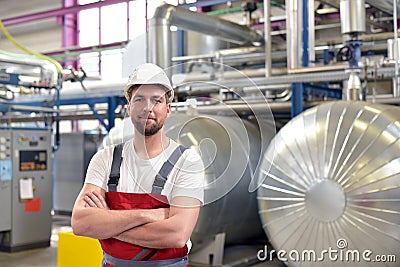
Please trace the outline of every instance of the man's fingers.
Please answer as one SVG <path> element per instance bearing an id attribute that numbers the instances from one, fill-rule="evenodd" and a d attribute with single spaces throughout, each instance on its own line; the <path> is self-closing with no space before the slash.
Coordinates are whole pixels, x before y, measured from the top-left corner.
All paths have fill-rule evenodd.
<path id="1" fill-rule="evenodd" d="M 101 202 L 94 194 L 90 192 L 91 193 L 87 193 L 85 197 L 85 201 L 92 207 L 94 207 L 103 208 Z"/>
<path id="2" fill-rule="evenodd" d="M 86 193 L 84 198 L 85 202 L 91 207 L 103 208 L 104 209 L 109 209 L 107 204 L 103 196 L 99 193 L 95 191 Z"/>
<path id="3" fill-rule="evenodd" d="M 93 193 L 97 198 L 101 204 L 103 208 L 104 208 L 108 209 L 108 205 L 107 204 L 104 197 L 99 193 L 100 192 L 95 191 Z"/>
<path id="4" fill-rule="evenodd" d="M 96 203 L 94 202 L 90 196 L 86 195 L 85 194 L 84 201 L 86 202 L 85 206 L 88 205 L 90 207 L 97 207 Z"/>
<path id="5" fill-rule="evenodd" d="M 152 210 L 154 213 L 154 221 L 164 220 L 168 218 L 169 216 L 169 208 L 160 208 Z"/>

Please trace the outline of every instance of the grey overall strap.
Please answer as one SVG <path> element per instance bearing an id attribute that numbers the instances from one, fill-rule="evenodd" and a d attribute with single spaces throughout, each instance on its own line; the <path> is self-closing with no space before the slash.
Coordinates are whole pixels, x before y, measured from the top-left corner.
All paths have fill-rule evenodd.
<path id="1" fill-rule="evenodd" d="M 113 158 L 109 179 L 107 184 L 108 186 L 108 192 L 116 192 L 119 181 L 120 175 L 120 168 L 122 161 L 122 157 L 123 143 L 116 145 L 113 152 Z"/>
<path id="2" fill-rule="evenodd" d="M 181 258 L 177 258 L 164 260 L 146 261 L 125 260 L 123 259 L 116 258 L 104 252 L 103 265 L 101 266 L 105 266 L 106 264 L 107 263 L 113 266 L 120 267 L 169 267 L 167 266 L 174 267 L 186 267 L 188 264 L 188 256 L 185 256 Z"/>
<path id="3" fill-rule="evenodd" d="M 179 159 L 180 157 L 187 148 L 183 146 L 179 145 L 174 151 L 166 162 L 164 163 L 159 172 L 156 176 L 154 182 L 152 186 L 152 192 L 150 193 L 157 194 L 161 194 L 161 193 L 168 178 L 168 176 Z"/>

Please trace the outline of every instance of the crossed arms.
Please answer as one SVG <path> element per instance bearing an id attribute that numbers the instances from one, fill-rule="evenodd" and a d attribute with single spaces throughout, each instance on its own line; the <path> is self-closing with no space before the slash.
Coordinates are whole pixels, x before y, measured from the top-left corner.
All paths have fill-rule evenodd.
<path id="1" fill-rule="evenodd" d="M 145 247 L 154 248 L 178 248 L 183 247 L 189 238 L 195 226 L 198 216 L 200 208 L 200 201 L 196 199 L 188 197 L 177 197 L 173 198 L 170 204 L 170 208 L 122 210 L 110 210 L 105 201 L 105 191 L 100 187 L 90 184 L 85 184 L 77 198 L 72 213 L 71 223 L 74 234 L 78 235 L 82 235 L 98 239 L 115 238 L 126 242 Z"/>

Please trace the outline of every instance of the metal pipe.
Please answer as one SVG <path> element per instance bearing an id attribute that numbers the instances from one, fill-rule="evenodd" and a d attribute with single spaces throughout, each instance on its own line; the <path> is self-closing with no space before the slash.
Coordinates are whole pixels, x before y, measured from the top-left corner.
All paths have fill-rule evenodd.
<path id="1" fill-rule="evenodd" d="M 398 0 L 378 0 L 380 1 L 372 0 L 366 0 L 366 3 L 370 4 L 371 6 L 381 10 L 385 12 L 385 13 L 392 14 L 393 11 L 393 15 L 396 9 L 400 8 L 400 3 L 399 5 Z"/>
<path id="2" fill-rule="evenodd" d="M 233 110 L 237 113 L 260 112 L 265 112 L 268 107 L 272 112 L 281 113 L 286 113 L 290 112 L 292 106 L 290 102 L 268 103 L 264 101 L 260 101 L 259 103 L 237 103 L 231 104 L 228 102 L 221 105 L 218 104 L 214 105 L 204 105 L 196 107 L 197 111 L 202 114 L 217 114 L 217 113 L 222 115 L 226 112 L 231 115 Z M 305 103 L 305 107 L 309 108 L 310 107 L 323 103 L 327 101 L 321 101 L 319 102 L 309 102 Z M 178 111 L 185 111 L 185 107 L 178 107 Z"/>
<path id="3" fill-rule="evenodd" d="M 271 30 L 271 19 L 270 21 L 271 13 L 271 5 L 270 0 L 264 0 L 264 32 L 265 52 L 265 77 L 268 77 L 267 78 L 271 76 L 272 58 L 272 47 L 271 34 L 270 36 Z"/>
<path id="4" fill-rule="evenodd" d="M 301 9 L 302 17 L 302 55 L 301 53 L 302 65 L 304 67 L 308 67 L 309 65 L 309 38 L 308 17 L 308 4 L 309 0 L 302 0 L 302 11 Z"/>
<path id="5" fill-rule="evenodd" d="M 303 25 L 302 20 L 302 1 L 290 0 L 285 0 L 286 10 L 286 22 L 287 20 L 286 28 L 291 30 L 286 32 L 287 38 L 287 64 L 288 70 L 298 68 L 300 67 L 301 57 L 302 40 L 300 32 L 301 32 L 301 25 Z"/>
<path id="6" fill-rule="evenodd" d="M 348 34 L 352 35 L 361 33 L 366 32 L 366 25 L 365 4 L 364 0 L 340 0 L 340 8 L 341 30 L 342 34 Z"/>
<path id="7" fill-rule="evenodd" d="M 391 95 L 384 97 L 378 97 L 374 99 L 371 98 L 367 98 L 367 102 L 372 103 L 388 104 L 393 105 L 399 105 L 400 103 L 400 97 L 394 97 Z"/>
<path id="8" fill-rule="evenodd" d="M 398 31 L 397 22 L 398 24 L 397 17 L 397 0 L 393 2 L 393 6 L 394 8 L 393 13 L 393 17 L 394 37 L 394 50 L 395 70 L 395 76 L 393 80 L 393 95 L 394 97 L 398 97 L 400 96 L 399 85 L 399 69 L 398 71 L 399 65 L 399 50 L 398 35 Z"/>
<path id="9" fill-rule="evenodd" d="M 334 65 L 327 65 L 317 66 L 311 67 L 299 68 L 288 70 L 288 73 L 291 74 L 299 74 L 304 73 L 319 72 L 330 71 L 339 70 L 343 70 L 347 68 L 349 66 L 346 64 L 336 64 Z"/>
<path id="10" fill-rule="evenodd" d="M 158 51 L 149 51 L 149 56 L 148 60 L 153 63 L 157 64 L 164 68 L 170 67 L 171 59 L 170 35 L 169 28 L 172 25 L 176 26 L 181 29 L 194 31 L 205 34 L 215 36 L 221 39 L 242 45 L 251 44 L 256 45 L 260 45 L 264 42 L 264 38 L 254 30 L 246 26 L 238 24 L 225 20 L 199 13 L 193 12 L 185 8 L 180 7 L 167 4 L 163 4 L 157 8 L 153 17 L 150 21 L 149 28 L 149 50 L 160 50 Z"/>
<path id="11" fill-rule="evenodd" d="M 5 52 L 0 50 L 0 60 L 3 64 L 2 68 L 7 69 L 7 73 L 16 73 L 28 75 L 34 77 L 40 77 L 40 81 L 46 81 L 48 82 L 47 86 L 52 87 L 57 83 L 58 79 L 58 75 L 56 67 L 50 62 L 44 59 L 40 59 L 36 57 L 23 54 L 16 54 Z M 38 68 L 40 69 L 38 73 Z"/>
<path id="12" fill-rule="evenodd" d="M 365 0 L 366 3 L 370 5 L 370 6 L 385 12 L 385 13 L 390 14 L 396 9 L 394 5 L 396 3 L 398 9 L 399 7 L 400 9 L 400 3 L 397 3 L 399 1 L 395 0 L 378 0 L 380 1 L 374 0 Z M 338 0 L 322 0 L 321 3 L 324 3 L 336 8 L 339 9 L 340 4 L 339 6 Z"/>
<path id="13" fill-rule="evenodd" d="M 343 97 L 346 96 L 345 100 L 352 101 L 361 101 L 362 99 L 362 89 L 361 82 L 359 76 L 359 71 L 357 70 L 352 70 L 350 73 L 346 88 Z"/>
<path id="14" fill-rule="evenodd" d="M 315 49 L 314 51 L 315 43 L 315 17 L 314 10 L 315 6 L 314 0 L 308 0 L 308 10 L 307 8 L 308 14 L 308 57 L 309 65 L 309 67 L 311 62 L 312 66 L 314 61 L 315 63 Z"/>
<path id="15" fill-rule="evenodd" d="M 193 12 L 185 8 L 166 4 L 160 6 L 156 9 L 154 17 L 159 18 L 164 18 L 170 21 L 170 25 L 174 25 L 180 28 L 218 37 L 224 40 L 241 45 L 252 44 L 261 45 L 263 42 L 263 37 L 255 31 L 246 26 L 237 24 L 229 21 L 214 17 L 209 16 L 201 13 Z"/>
<path id="16" fill-rule="evenodd" d="M 220 73 L 199 73 L 201 72 L 182 73 L 174 74 L 172 77 L 172 81 L 175 86 L 180 86 L 186 83 L 191 82 L 206 81 L 219 80 L 223 79 L 226 80 L 242 78 L 261 77 L 265 76 L 266 70 L 262 68 L 257 69 L 243 69 L 239 71 L 233 70 L 235 71 L 224 71 L 219 77 L 218 74 Z"/>
<path id="17" fill-rule="evenodd" d="M 125 2 L 129 2 L 129 0 L 108 0 L 106 1 L 101 1 L 89 4 L 83 5 L 79 5 L 57 9 L 49 10 L 41 12 L 31 14 L 2 20 L 4 26 L 9 26 L 28 22 L 33 21 L 39 20 L 47 18 L 61 16 L 72 13 L 76 13 L 80 11 L 88 9 L 101 7 Z"/>
<path id="18" fill-rule="evenodd" d="M 182 56 L 172 57 L 172 62 L 181 62 L 201 60 L 206 60 L 210 62 L 219 59 L 223 61 L 224 63 L 229 65 L 237 63 L 241 64 L 241 63 L 245 62 L 251 64 L 251 61 L 256 61 L 261 63 L 265 61 L 266 56 L 262 48 L 254 47 L 239 47 L 241 48 L 227 49 L 223 49 L 215 51 L 215 53 L 211 54 L 202 54 L 198 55 Z"/>
<path id="19" fill-rule="evenodd" d="M 147 42 L 147 61 L 158 65 L 162 68 L 164 68 L 169 78 L 172 74 L 171 71 L 168 71 L 168 68 L 172 66 L 171 62 L 172 52 L 172 39 L 170 29 L 171 23 L 170 25 L 169 19 L 162 18 L 155 15 L 149 22 L 149 26 Z"/>

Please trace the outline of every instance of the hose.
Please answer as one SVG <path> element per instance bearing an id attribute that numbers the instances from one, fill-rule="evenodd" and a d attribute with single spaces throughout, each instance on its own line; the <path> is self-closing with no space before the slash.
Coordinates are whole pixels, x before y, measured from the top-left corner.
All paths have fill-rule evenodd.
<path id="1" fill-rule="evenodd" d="M 55 60 L 49 57 L 31 50 L 25 47 L 20 44 L 12 37 L 4 26 L 1 20 L 0 21 L 0 29 L 2 32 L 10 42 L 28 54 L 36 56 L 38 58 L 49 61 L 51 63 L 55 66 L 59 75 L 62 75 L 62 66 Z"/>

